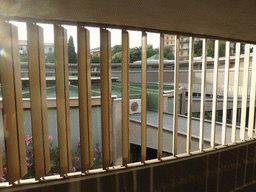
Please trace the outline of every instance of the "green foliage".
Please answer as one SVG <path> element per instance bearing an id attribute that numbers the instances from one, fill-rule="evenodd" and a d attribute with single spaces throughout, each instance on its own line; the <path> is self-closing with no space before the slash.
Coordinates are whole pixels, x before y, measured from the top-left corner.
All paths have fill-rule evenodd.
<path id="1" fill-rule="evenodd" d="M 20 58 L 20 62 L 28 62 L 28 55 L 21 55 Z"/>
<path id="2" fill-rule="evenodd" d="M 153 45 L 148 45 L 147 48 L 147 58 L 148 58 L 154 55 L 159 53 L 159 49 L 155 49 L 154 50 Z"/>
<path id="3" fill-rule="evenodd" d="M 194 49 L 194 55 L 195 57 L 202 56 L 202 40 L 199 40 L 196 44 L 195 42 Z"/>
<path id="4" fill-rule="evenodd" d="M 111 48 L 111 54 L 112 56 L 116 54 L 117 53 L 122 51 L 122 46 L 120 45 L 115 45 L 115 46 Z"/>
<path id="5" fill-rule="evenodd" d="M 141 47 L 133 47 L 135 48 L 131 48 L 130 51 L 130 62 L 133 63 L 134 61 L 138 61 L 141 60 Z"/>
<path id="6" fill-rule="evenodd" d="M 25 136 L 26 150 L 26 156 L 28 172 L 27 173 L 22 179 L 34 178 L 35 176 L 34 154 L 33 147 L 33 141 L 32 136 L 27 135 Z M 49 135 L 49 142 L 50 162 L 50 170 L 48 174 L 46 175 L 59 175 L 60 170 L 60 166 L 59 151 L 58 147 L 53 148 L 53 137 Z M 80 158 L 81 154 L 80 143 L 80 138 L 78 138 L 77 143 L 77 151 L 73 152 L 72 150 L 72 169 L 69 171 L 73 172 L 80 171 L 81 169 L 81 162 Z M 97 144 L 96 147 L 93 160 L 94 160 L 94 165 L 90 168 L 101 168 L 102 166 L 102 152 L 99 147 L 99 144 Z M 0 177 L 0 182 L 4 182 L 7 180 L 8 176 L 7 164 L 6 157 L 5 153 L 2 154 L 3 160 L 3 173 L 4 173 L 3 177 Z"/>
<path id="7" fill-rule="evenodd" d="M 77 63 L 77 54 L 76 54 L 74 45 L 73 38 L 74 37 L 70 36 L 68 42 L 68 63 Z"/>
<path id="8" fill-rule="evenodd" d="M 207 42 L 207 56 L 214 58 L 214 49 L 215 43 L 214 45 L 214 40 L 212 40 L 208 39 Z M 202 56 L 202 40 L 198 41 L 194 46 L 194 56 L 199 57 L 197 56 Z M 224 41 L 220 41 L 219 46 L 219 57 L 224 57 L 225 55 L 226 43 Z"/>
<path id="9" fill-rule="evenodd" d="M 46 63 L 55 63 L 55 59 L 54 54 L 53 52 L 49 52 L 46 57 L 45 62 Z"/>
<path id="10" fill-rule="evenodd" d="M 111 55 L 112 63 L 121 63 L 122 61 L 122 46 L 120 45 L 115 45 L 115 46 L 111 48 Z M 129 50 L 130 54 L 130 62 L 133 63 L 133 62 L 141 60 L 142 50 L 141 52 L 142 47 L 140 46 L 141 47 L 136 47 L 132 48 Z M 171 60 L 174 58 L 173 51 L 171 47 L 172 46 L 165 46 L 164 49 L 164 57 L 170 60 Z M 147 48 L 147 58 L 159 53 L 159 49 L 158 48 L 154 49 L 152 45 L 148 45 Z M 92 58 L 91 62 L 94 63 L 98 63 L 100 62 L 99 57 L 95 56 L 92 56 Z"/>
<path id="11" fill-rule="evenodd" d="M 172 48 L 170 45 L 165 45 L 164 48 L 164 56 L 166 59 L 173 60 L 174 58 L 174 56 Z"/>
<path id="12" fill-rule="evenodd" d="M 122 52 L 117 52 L 113 55 L 112 56 L 112 63 L 121 63 L 122 61 Z"/>
<path id="13" fill-rule="evenodd" d="M 100 63 L 100 57 L 95 55 L 91 55 L 91 63 Z"/>

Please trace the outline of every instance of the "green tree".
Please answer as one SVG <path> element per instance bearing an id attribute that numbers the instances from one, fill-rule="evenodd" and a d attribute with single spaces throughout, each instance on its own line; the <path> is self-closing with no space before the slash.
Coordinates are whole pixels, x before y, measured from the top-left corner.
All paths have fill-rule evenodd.
<path id="1" fill-rule="evenodd" d="M 45 62 L 46 63 L 55 63 L 55 59 L 54 54 L 53 52 L 49 52 L 46 57 Z"/>
<path id="2" fill-rule="evenodd" d="M 214 47 L 215 45 L 214 40 L 212 40 L 208 39 L 207 42 L 207 56 L 212 57 L 213 59 L 214 55 Z M 195 57 L 202 56 L 202 40 L 201 40 L 196 43 L 195 42 L 194 49 L 194 55 Z M 226 43 L 224 41 L 220 41 L 219 46 L 219 57 L 224 57 L 225 55 Z"/>
<path id="3" fill-rule="evenodd" d="M 116 54 L 117 53 L 122 51 L 122 46 L 120 45 L 115 45 L 115 46 L 111 48 L 111 54 L 112 56 Z"/>
<path id="4" fill-rule="evenodd" d="M 154 45 L 148 45 L 147 48 L 147 58 L 148 58 L 154 55 L 159 53 L 159 50 L 158 49 L 154 49 L 153 46 Z"/>
<path id="5" fill-rule="evenodd" d="M 28 62 L 28 55 L 20 55 L 20 62 Z"/>
<path id="6" fill-rule="evenodd" d="M 130 51 L 130 62 L 133 63 L 134 61 L 138 61 L 141 60 L 141 47 L 133 47 L 135 48 L 131 48 Z"/>
<path id="7" fill-rule="evenodd" d="M 164 48 L 164 56 L 166 59 L 173 60 L 174 58 L 174 56 L 172 48 L 170 45 L 165 45 Z"/>
<path id="8" fill-rule="evenodd" d="M 121 52 L 116 52 L 113 56 L 112 54 L 112 58 L 110 59 L 112 59 L 112 63 L 121 63 L 122 61 L 122 52 L 120 51 Z"/>
<path id="9" fill-rule="evenodd" d="M 92 55 L 91 58 L 91 63 L 100 63 L 100 57 L 98 56 Z"/>
<path id="10" fill-rule="evenodd" d="M 74 37 L 70 36 L 68 42 L 68 63 L 77 63 L 77 54 L 76 54 L 74 45 L 73 38 Z"/>

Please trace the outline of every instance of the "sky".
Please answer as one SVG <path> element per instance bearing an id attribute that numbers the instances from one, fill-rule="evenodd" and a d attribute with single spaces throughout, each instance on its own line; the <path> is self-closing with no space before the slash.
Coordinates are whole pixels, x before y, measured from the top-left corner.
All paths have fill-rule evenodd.
<path id="1" fill-rule="evenodd" d="M 99 28 L 91 27 L 86 27 L 90 32 L 90 48 L 93 49 L 93 48 L 100 47 L 100 30 Z M 54 43 L 54 36 L 53 25 L 51 24 L 45 24 L 37 23 L 37 25 L 41 26 L 44 30 L 44 42 L 47 43 Z M 137 47 L 141 46 L 141 37 L 142 33 L 139 31 L 134 31 L 128 30 L 129 34 L 130 40 L 129 39 L 130 48 Z M 107 28 L 111 33 L 111 46 L 117 45 L 121 45 L 121 30 L 117 29 L 113 29 Z M 20 40 L 27 40 L 27 36 L 26 23 L 22 22 L 18 22 L 10 21 L 10 22 L 18 27 L 19 39 Z M 155 48 L 159 48 L 160 34 L 154 33 L 147 33 L 147 45 L 151 44 Z M 77 30 L 76 26 L 65 25 L 61 25 L 67 29 L 67 34 L 68 38 L 72 35 L 74 39 L 74 43 L 76 51 L 77 51 Z"/>

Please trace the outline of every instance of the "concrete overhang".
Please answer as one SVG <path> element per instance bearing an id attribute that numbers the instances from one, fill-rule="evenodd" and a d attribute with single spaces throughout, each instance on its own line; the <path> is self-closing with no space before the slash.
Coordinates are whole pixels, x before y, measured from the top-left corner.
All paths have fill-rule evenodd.
<path id="1" fill-rule="evenodd" d="M 256 28 L 256 11 L 255 7 L 256 3 L 254 0 L 241 1 L 225 0 L 205 1 L 207 0 L 180 0 L 176 1 L 170 0 L 157 0 L 159 1 L 145 0 L 141 1 L 135 0 L 116 0 L 112 1 L 100 0 L 78 0 L 74 1 L 66 0 L 49 0 L 45 1 L 31 0 L 1 0 L 0 7 L 1 5 L 0 16 L 6 19 L 11 19 L 18 18 L 27 22 L 32 17 L 34 23 L 36 18 L 41 22 L 53 20 L 64 22 L 82 22 L 88 25 L 93 23 L 99 26 L 110 25 L 115 28 L 126 27 L 139 28 L 143 28 L 149 31 L 162 31 L 168 33 L 176 33 L 184 35 L 198 35 L 202 37 L 207 36 L 214 38 L 244 41 L 254 43 L 256 42 L 256 38 L 255 34 Z"/>

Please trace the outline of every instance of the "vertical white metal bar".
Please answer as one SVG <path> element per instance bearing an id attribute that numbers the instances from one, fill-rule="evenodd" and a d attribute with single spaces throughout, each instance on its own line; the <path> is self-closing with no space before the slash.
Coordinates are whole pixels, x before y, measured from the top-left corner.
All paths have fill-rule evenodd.
<path id="1" fill-rule="evenodd" d="M 256 91 L 256 45 L 254 45 L 253 48 L 253 56 L 252 65 L 251 82 L 250 100 L 249 123 L 248 124 L 248 134 L 250 138 L 253 138 L 253 129 L 255 118 L 255 109 Z"/>
<path id="2" fill-rule="evenodd" d="M 175 37 L 175 56 L 174 60 L 175 64 L 174 77 L 174 102 L 173 119 L 173 155 L 174 157 L 177 155 L 178 133 L 178 116 L 179 104 L 178 100 L 179 96 L 179 56 L 180 42 L 180 38 L 177 34 Z"/>
<path id="3" fill-rule="evenodd" d="M 160 35 L 160 40 L 159 57 L 159 73 L 158 71 L 159 86 L 158 99 L 159 97 L 158 106 L 158 159 L 160 160 L 162 157 L 163 139 L 163 81 L 164 61 L 163 57 L 164 51 L 164 35 L 162 32 Z"/>
<path id="4" fill-rule="evenodd" d="M 247 107 L 248 87 L 249 73 L 249 69 L 250 51 L 250 44 L 246 44 L 245 47 L 244 65 L 243 78 L 243 83 L 242 100 L 242 106 L 241 117 L 240 134 L 240 138 L 242 141 L 245 140 L 245 131 L 247 116 Z"/>
<path id="5" fill-rule="evenodd" d="M 141 108 L 141 161 L 143 164 L 146 159 L 146 154 L 147 140 L 146 142 L 147 136 L 147 110 L 146 106 L 147 82 L 147 35 L 145 31 L 143 31 L 142 34 L 142 55 L 141 74 L 141 103 L 142 101 Z"/>
<path id="6" fill-rule="evenodd" d="M 212 108 L 212 115 L 211 138 L 211 147 L 214 148 L 215 148 L 215 141 L 216 123 L 216 119 L 217 103 L 217 99 L 218 81 L 218 74 L 219 56 L 219 40 L 215 40 L 214 60 L 214 72 L 213 87 L 213 91 Z"/>
<path id="7" fill-rule="evenodd" d="M 207 57 L 207 44 L 206 39 L 203 39 L 202 59 L 202 70 L 201 87 L 201 98 L 200 115 L 200 131 L 199 146 L 199 150 L 202 151 L 203 151 L 204 145 L 204 127 L 205 109 L 205 95 L 206 83 L 206 79 Z"/>
<path id="8" fill-rule="evenodd" d="M 239 85 L 239 78 L 240 60 L 240 53 L 241 45 L 240 43 L 236 43 L 236 52 L 235 69 L 234 86 L 233 91 L 234 89 L 233 96 L 233 106 L 232 123 L 232 129 L 231 140 L 234 144 L 236 141 L 236 136 L 237 118 L 237 108 Z"/>
<path id="9" fill-rule="evenodd" d="M 194 63 L 193 59 L 194 53 L 194 38 L 192 37 L 190 37 L 189 44 L 189 72 L 188 97 L 188 101 L 187 118 L 187 141 L 186 150 L 187 154 L 190 154 L 191 148 L 191 130 L 192 122 L 191 124 L 192 114 L 192 106 L 193 88 L 193 67 Z"/>
<path id="10" fill-rule="evenodd" d="M 228 40 L 226 43 L 225 66 L 225 70 L 224 87 L 224 91 L 223 106 L 223 110 L 222 127 L 222 145 L 226 145 L 226 132 L 227 116 L 228 102 L 228 98 L 229 80 L 229 72 L 230 54 L 230 43 Z"/>
<path id="11" fill-rule="evenodd" d="M 107 169 L 109 167 L 110 163 L 110 118 L 109 120 L 110 107 L 111 103 L 109 103 L 109 102 L 111 98 L 109 98 L 111 91 L 111 63 L 109 63 L 110 59 L 109 58 L 109 49 L 111 49 L 111 47 L 109 47 L 109 31 L 102 28 L 100 30 L 100 52 L 101 56 L 100 57 L 101 63 L 100 67 L 101 73 L 101 110 L 102 132 L 102 142 L 103 156 L 102 154 L 103 160 L 103 169 Z"/>
<path id="12" fill-rule="evenodd" d="M 129 162 L 129 34 L 127 30 L 123 29 L 122 32 L 122 154 L 123 166 L 126 166 Z"/>

